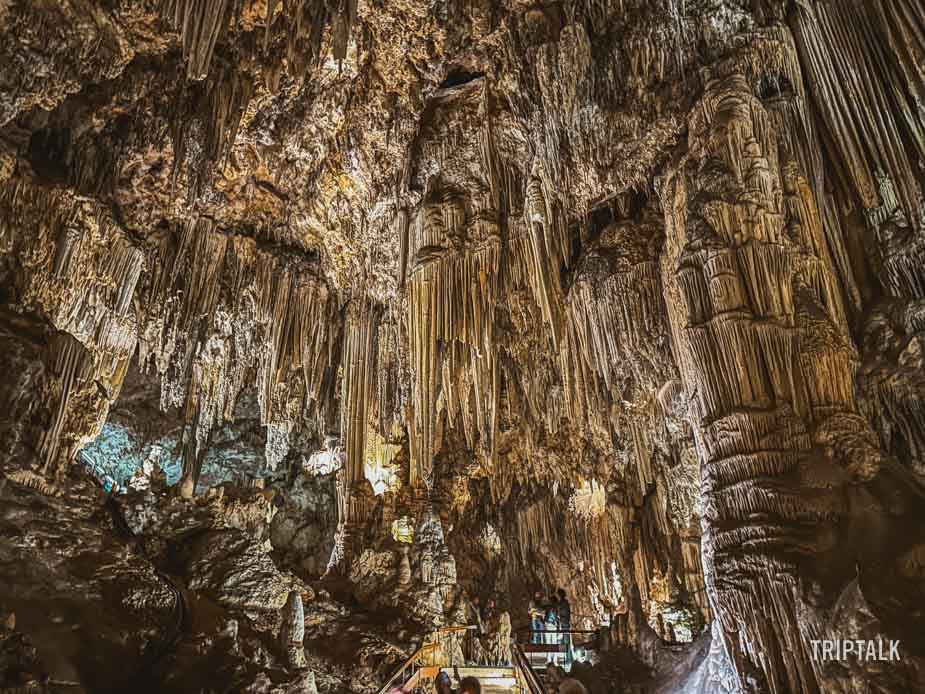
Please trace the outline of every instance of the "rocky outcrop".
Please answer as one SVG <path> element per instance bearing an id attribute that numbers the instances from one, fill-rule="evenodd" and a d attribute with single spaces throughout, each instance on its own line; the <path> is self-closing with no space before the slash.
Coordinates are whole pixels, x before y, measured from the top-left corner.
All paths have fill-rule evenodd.
<path id="1" fill-rule="evenodd" d="M 372 690 L 433 628 L 463 619 L 467 597 L 498 598 L 517 629 L 534 589 L 566 589 L 577 625 L 605 628 L 604 686 L 760 693 L 908 691 L 921 681 L 925 538 L 925 381 L 922 376 L 925 235 L 925 12 L 917 0 L 640 0 L 357 3 L 257 0 L 0 2 L 0 407 L 0 447 L 7 522 L 30 533 L 2 545 L 10 567 L 36 553 L 35 586 L 7 571 L 18 633 L 3 636 L 20 687 L 47 671 L 90 688 L 107 684 L 88 675 L 121 653 L 107 628 L 86 658 L 64 629 L 29 616 L 39 590 L 58 584 L 70 591 L 63 623 L 78 622 L 105 603 L 136 661 L 149 628 L 183 600 L 194 608 L 192 632 L 178 635 L 157 675 L 168 689 L 192 691 L 200 684 L 189 664 L 199 657 L 234 691 L 334 690 L 354 673 L 353 691 Z M 900 638 L 904 664 L 887 675 L 875 662 L 823 662 L 811 645 L 825 639 Z M 115 497 L 118 522 L 95 516 L 86 469 Z M 113 581 L 126 602 L 108 603 Z"/>

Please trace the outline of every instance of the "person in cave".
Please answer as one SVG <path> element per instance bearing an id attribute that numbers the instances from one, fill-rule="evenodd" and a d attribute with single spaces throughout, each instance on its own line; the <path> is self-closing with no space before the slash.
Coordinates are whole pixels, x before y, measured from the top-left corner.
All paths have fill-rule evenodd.
<path id="1" fill-rule="evenodd" d="M 565 660 L 567 664 L 571 663 L 573 659 L 571 639 L 571 634 L 567 632 L 571 629 L 571 606 L 565 590 L 560 588 L 558 592 L 559 601 L 558 606 L 559 627 L 561 632 L 561 636 L 560 643 L 565 646 L 565 651 L 566 655 Z"/>
<path id="2" fill-rule="evenodd" d="M 531 620 L 531 643 L 538 644 L 543 643 L 543 632 L 545 627 L 544 592 L 537 590 L 529 605 L 528 609 Z"/>
<path id="3" fill-rule="evenodd" d="M 482 624 L 486 632 L 491 632 L 496 631 L 498 614 L 497 613 L 497 605 L 495 599 L 489 598 L 482 614 Z"/>
<path id="4" fill-rule="evenodd" d="M 575 679 L 569 678 L 564 680 L 559 684 L 557 692 L 559 694 L 587 694 L 588 690 L 581 682 Z"/>
<path id="5" fill-rule="evenodd" d="M 435 686 L 436 694 L 453 694 L 451 676 L 445 671 L 440 671 L 436 677 Z"/>
<path id="6" fill-rule="evenodd" d="M 481 686 L 479 680 L 471 676 L 466 676 L 461 682 L 458 694 L 481 694 Z"/>
<path id="7" fill-rule="evenodd" d="M 545 615 L 545 641 L 546 645 L 557 645 L 560 637 L 559 628 L 558 596 L 553 590 Z M 549 657 L 551 660 L 556 659 L 552 652 Z"/>

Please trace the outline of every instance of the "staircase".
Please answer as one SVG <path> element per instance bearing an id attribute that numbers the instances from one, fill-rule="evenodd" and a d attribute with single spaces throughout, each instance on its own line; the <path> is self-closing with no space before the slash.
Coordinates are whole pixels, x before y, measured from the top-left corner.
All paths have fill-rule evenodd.
<path id="1" fill-rule="evenodd" d="M 379 694 L 387 694 L 399 686 L 404 692 L 416 692 L 422 694 L 433 691 L 433 683 L 440 671 L 447 672 L 457 687 L 461 680 L 467 677 L 473 677 L 479 680 L 483 694 L 546 694 L 544 687 L 531 667 L 521 647 L 517 643 L 512 644 L 513 665 L 509 666 L 447 666 L 438 640 L 432 640 L 421 647 L 399 668 L 379 691 Z M 466 631 L 471 627 L 443 627 L 440 631 Z"/>

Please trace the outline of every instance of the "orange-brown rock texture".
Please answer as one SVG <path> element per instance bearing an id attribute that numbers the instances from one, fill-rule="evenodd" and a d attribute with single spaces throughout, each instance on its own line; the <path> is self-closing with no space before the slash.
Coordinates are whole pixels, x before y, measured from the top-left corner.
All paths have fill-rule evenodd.
<path id="1" fill-rule="evenodd" d="M 592 693 L 897 694 L 925 691 L 925 3 L 913 0 L 0 0 L 0 692 L 374 693 L 418 650 L 438 649 L 448 666 L 519 666 L 533 592 L 565 589 L 574 627 L 597 635 L 569 673 Z M 452 627 L 472 623 L 474 597 L 497 602 L 500 616 L 475 637 Z M 560 692 L 551 668 L 514 692 Z M 434 691 L 423 675 L 405 690 Z"/>

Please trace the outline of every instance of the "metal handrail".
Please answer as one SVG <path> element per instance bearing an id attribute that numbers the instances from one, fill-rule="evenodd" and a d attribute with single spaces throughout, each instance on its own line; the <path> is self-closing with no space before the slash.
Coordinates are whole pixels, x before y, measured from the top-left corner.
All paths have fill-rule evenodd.
<path id="1" fill-rule="evenodd" d="M 439 634 L 458 633 L 476 630 L 478 625 L 449 625 L 436 629 L 431 636 L 432 640 L 424 644 L 399 667 L 377 694 L 386 694 L 401 681 L 403 690 L 409 685 L 424 667 L 439 668 L 441 664 L 436 661 L 441 648 Z M 512 665 L 523 694 L 546 694 L 545 690 L 537 678 L 520 646 L 512 640 L 511 644 L 514 663 Z M 487 670 L 496 670 L 498 666 L 483 666 Z M 420 669 L 414 672 L 408 672 L 416 667 Z M 466 665 L 470 669 L 480 667 Z M 415 683 L 415 688 L 420 683 Z"/>
<path id="2" fill-rule="evenodd" d="M 416 665 L 426 665 L 422 661 L 426 655 L 432 655 L 439 647 L 439 643 L 434 642 L 432 643 L 426 643 L 419 648 L 392 676 L 383 687 L 379 690 L 379 694 L 386 694 L 396 683 L 405 672 Z M 412 673 L 412 677 L 417 673 Z"/>
<path id="3" fill-rule="evenodd" d="M 537 677 L 519 644 L 513 643 L 512 649 L 515 671 L 519 680 L 523 680 L 530 694 L 546 694 L 546 690 Z M 522 684 L 520 689 L 524 690 Z"/>

